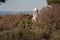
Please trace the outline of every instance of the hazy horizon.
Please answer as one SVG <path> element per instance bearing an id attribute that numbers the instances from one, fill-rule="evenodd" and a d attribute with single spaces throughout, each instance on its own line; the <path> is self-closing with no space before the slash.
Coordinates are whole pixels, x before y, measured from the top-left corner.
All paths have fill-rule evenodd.
<path id="1" fill-rule="evenodd" d="M 2 3 L 0 6 L 0 11 L 32 11 L 34 7 L 34 6 L 38 7 L 39 10 L 41 10 L 41 8 L 47 5 L 47 4 L 46 0 L 7 0 L 6 3 Z"/>

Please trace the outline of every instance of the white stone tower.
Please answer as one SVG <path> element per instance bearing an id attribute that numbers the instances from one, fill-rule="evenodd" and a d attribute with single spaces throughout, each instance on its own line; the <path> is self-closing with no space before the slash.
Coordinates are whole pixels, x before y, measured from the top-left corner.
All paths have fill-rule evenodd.
<path id="1" fill-rule="evenodd" d="M 36 22 L 37 21 L 38 13 L 38 8 L 36 7 L 34 7 L 33 12 L 32 22 Z"/>

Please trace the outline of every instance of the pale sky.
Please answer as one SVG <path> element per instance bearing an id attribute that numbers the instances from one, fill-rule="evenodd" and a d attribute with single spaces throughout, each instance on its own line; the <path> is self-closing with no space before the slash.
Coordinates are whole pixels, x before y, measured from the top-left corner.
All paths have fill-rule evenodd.
<path id="1" fill-rule="evenodd" d="M 0 6 L 0 11 L 32 11 L 34 7 L 34 6 L 38 7 L 39 10 L 41 10 L 41 8 L 47 5 L 46 0 L 7 0 L 6 3 L 2 3 Z"/>

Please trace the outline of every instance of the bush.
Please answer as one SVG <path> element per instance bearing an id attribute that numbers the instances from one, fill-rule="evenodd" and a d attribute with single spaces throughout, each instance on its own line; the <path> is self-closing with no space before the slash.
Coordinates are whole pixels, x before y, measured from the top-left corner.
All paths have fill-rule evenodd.
<path id="1" fill-rule="evenodd" d="M 37 40 L 43 39 L 43 32 L 39 30 L 31 30 L 27 28 L 23 29 L 17 28 L 13 30 L 0 32 L 0 40 L 36 40 L 39 39 Z"/>
<path id="2" fill-rule="evenodd" d="M 51 35 L 50 40 L 60 40 L 60 29 L 59 31 L 53 32 Z"/>

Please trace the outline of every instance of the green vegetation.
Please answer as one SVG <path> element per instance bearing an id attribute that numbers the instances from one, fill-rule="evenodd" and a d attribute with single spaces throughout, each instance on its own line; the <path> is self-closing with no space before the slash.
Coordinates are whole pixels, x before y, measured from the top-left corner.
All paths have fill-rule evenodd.
<path id="1" fill-rule="evenodd" d="M 50 40 L 60 40 L 60 30 L 57 31 L 51 34 L 51 36 Z"/>
<path id="2" fill-rule="evenodd" d="M 0 16 L 0 40 L 60 40 L 60 5 L 52 5 L 52 8 L 46 7 L 46 8 L 44 8 L 41 10 L 41 13 L 37 19 L 38 21 L 37 22 L 33 22 L 31 20 L 32 19 L 32 15 L 29 15 L 29 14 L 16 14 L 16 15 L 6 14 L 6 15 Z M 58 2 L 58 0 L 56 0 L 56 2 L 54 2 L 55 0 L 53 1 L 53 0 L 50 0 L 50 1 L 47 0 L 49 5 L 50 3 L 52 1 L 52 3 L 54 4 L 54 3 L 57 3 Z M 54 2 L 54 3 L 53 2 Z M 60 3 L 60 2 L 59 2 Z"/>
<path id="3" fill-rule="evenodd" d="M 42 40 L 44 35 L 42 34 L 44 34 L 42 30 L 41 32 L 39 29 L 34 30 L 32 29 L 32 25 L 35 24 L 37 26 L 36 24 L 31 22 L 31 20 L 32 16 L 27 14 L 20 14 L 16 15 L 6 15 L 1 17 L 0 24 L 2 27 L 0 31 L 0 40 L 35 40 L 39 39 L 37 40 L 41 39 Z M 8 22 L 7 23 L 7 21 L 8 21 Z M 12 23 L 11 24 L 11 22 L 12 22 Z M 9 24 L 10 24 L 10 25 L 9 26 Z"/>
<path id="4" fill-rule="evenodd" d="M 36 23 L 32 23 L 31 18 L 32 18 L 32 15 L 28 15 L 28 14 L 17 14 L 17 15 L 11 15 L 9 14 L 9 15 L 0 16 L 0 40 L 59 40 L 60 39 L 60 36 L 59 35 L 60 35 L 59 29 L 60 30 L 60 19 L 59 18 L 60 18 L 60 13 L 56 13 L 60 11 L 56 11 L 55 13 L 49 13 L 51 10 L 48 7 L 49 10 L 48 13 L 45 13 L 46 11 L 44 11 L 44 14 L 42 10 L 42 14 L 40 14 L 38 21 Z M 38 22 L 41 21 L 41 22 Z M 42 19 L 40 20 L 40 19 Z M 55 36 L 56 35 L 56 37 Z M 55 9 L 54 9 L 55 10 Z M 41 17 L 42 17 L 42 18 Z M 56 25 L 55 24 L 56 24 Z M 56 38 L 57 38 L 57 39 Z"/>
<path id="5" fill-rule="evenodd" d="M 48 5 L 49 4 L 53 4 L 57 3 L 60 4 L 60 0 L 47 0 Z"/>

